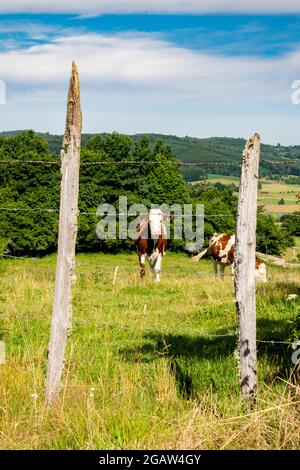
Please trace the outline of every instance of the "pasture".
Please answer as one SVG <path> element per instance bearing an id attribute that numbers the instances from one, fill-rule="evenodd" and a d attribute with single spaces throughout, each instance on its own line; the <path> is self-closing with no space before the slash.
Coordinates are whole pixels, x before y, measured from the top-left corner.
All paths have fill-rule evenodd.
<path id="1" fill-rule="evenodd" d="M 300 185 L 274 181 L 264 179 L 260 179 L 262 186 L 258 193 L 258 204 L 264 206 L 266 211 L 270 213 L 289 213 L 294 211 L 298 211 L 300 207 L 297 203 L 296 195 L 300 192 Z M 226 185 L 234 184 L 239 187 L 239 178 L 231 176 L 218 175 L 210 174 L 208 179 L 210 183 L 215 183 L 219 182 Z M 278 204 L 280 199 L 284 199 L 285 204 Z"/>
<path id="2" fill-rule="evenodd" d="M 225 282 L 211 278 L 211 261 L 203 260 L 195 264 L 185 255 L 168 253 L 163 262 L 162 282 L 159 286 L 154 284 L 149 274 L 141 285 L 136 253 L 114 255 L 77 254 L 77 279 L 73 294 L 73 327 L 68 343 L 62 393 L 56 405 L 48 412 L 44 406 L 45 377 L 55 270 L 55 255 L 36 260 L 16 260 L 0 259 L 0 286 L 1 314 L 12 315 L 0 318 L 0 340 L 5 342 L 7 350 L 7 365 L 1 365 L 0 448 L 5 449 L 242 449 L 287 449 L 300 448 L 300 394 L 292 373 L 291 348 L 284 344 L 258 343 L 259 398 L 255 409 L 245 413 L 240 397 L 236 353 L 236 323 L 233 284 L 229 268 L 225 273 Z M 299 308 L 299 299 L 287 301 L 288 294 L 299 294 L 300 273 L 292 269 L 269 267 L 270 282 L 257 286 L 257 337 L 261 340 L 289 341 L 289 324 Z M 119 271 L 113 284 L 116 265 Z"/>

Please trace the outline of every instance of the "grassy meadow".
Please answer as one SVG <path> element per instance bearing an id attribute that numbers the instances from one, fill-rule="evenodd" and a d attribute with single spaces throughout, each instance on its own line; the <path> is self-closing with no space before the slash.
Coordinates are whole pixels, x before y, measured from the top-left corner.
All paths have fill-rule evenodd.
<path id="1" fill-rule="evenodd" d="M 73 328 L 69 338 L 62 389 L 59 401 L 49 412 L 44 408 L 45 377 L 56 257 L 51 256 L 38 260 L 16 260 L 0 259 L 0 283 L 1 314 L 12 315 L 0 318 L 0 339 L 6 343 L 7 365 L 0 365 L 0 449 L 289 449 L 300 448 L 300 390 L 294 377 L 290 346 L 258 343 L 259 398 L 255 410 L 245 411 L 239 395 L 238 367 L 236 356 L 236 321 L 232 279 L 229 268 L 224 282 L 211 278 L 211 263 L 207 259 L 195 264 L 185 255 L 168 253 L 164 260 L 161 285 L 155 285 L 149 274 L 144 282 L 140 282 L 136 254 L 114 255 L 77 255 L 77 278 L 73 298 Z M 287 301 L 288 294 L 300 294 L 300 272 L 273 267 L 269 269 L 269 283 L 257 285 L 258 336 L 260 340 L 289 340 L 289 324 L 299 307 L 299 299 Z M 114 272 L 117 265 L 119 270 L 114 282 Z M 29 316 L 12 316 L 15 314 L 33 314 Z"/>

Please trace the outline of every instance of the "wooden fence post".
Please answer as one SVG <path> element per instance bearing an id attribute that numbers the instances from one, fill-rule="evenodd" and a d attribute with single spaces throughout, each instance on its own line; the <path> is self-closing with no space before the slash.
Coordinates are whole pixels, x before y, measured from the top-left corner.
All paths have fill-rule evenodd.
<path id="1" fill-rule="evenodd" d="M 240 366 L 241 393 L 248 406 L 252 406 L 256 399 L 257 383 L 257 364 L 256 341 L 256 305 L 255 272 L 256 233 L 257 217 L 257 194 L 260 148 L 260 136 L 256 133 L 252 138 L 247 141 L 243 153 L 237 220 L 235 254 L 234 275 L 238 325 L 238 335 Z"/>
<path id="2" fill-rule="evenodd" d="M 62 175 L 61 184 L 59 226 L 58 249 L 53 309 L 52 314 L 51 330 L 47 371 L 46 390 L 46 405 L 50 406 L 56 398 L 60 390 L 65 351 L 71 312 L 71 292 L 72 282 L 75 265 L 75 251 L 77 231 L 80 155 L 82 120 L 80 104 L 80 88 L 77 67 L 73 61 L 68 97 L 66 125 L 61 156 L 61 171 Z"/>

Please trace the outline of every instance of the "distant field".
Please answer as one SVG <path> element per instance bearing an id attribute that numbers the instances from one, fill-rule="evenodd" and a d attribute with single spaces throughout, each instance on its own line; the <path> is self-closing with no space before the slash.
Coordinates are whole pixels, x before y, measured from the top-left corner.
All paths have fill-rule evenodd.
<path id="1" fill-rule="evenodd" d="M 271 205 L 266 205 L 264 206 L 267 212 L 272 213 L 285 213 L 291 213 L 297 211 L 299 211 L 299 205 L 287 205 L 269 204 Z"/>
<path id="2" fill-rule="evenodd" d="M 258 194 L 258 200 L 259 204 L 265 206 L 266 211 L 273 213 L 287 213 L 300 210 L 300 205 L 296 203 L 297 199 L 296 196 L 300 191 L 300 185 L 293 185 L 263 179 L 259 181 L 262 183 L 262 187 Z M 228 176 L 214 174 L 208 176 L 209 182 L 214 183 L 219 182 L 223 184 L 232 184 L 239 185 L 239 178 Z M 285 204 L 278 204 L 280 199 L 284 199 Z"/>
<path id="3" fill-rule="evenodd" d="M 213 182 L 214 183 L 219 182 L 223 184 L 234 184 L 238 185 L 240 180 L 239 179 L 239 178 L 231 176 L 218 175 L 214 174 L 209 174 L 208 177 L 209 181 Z"/>

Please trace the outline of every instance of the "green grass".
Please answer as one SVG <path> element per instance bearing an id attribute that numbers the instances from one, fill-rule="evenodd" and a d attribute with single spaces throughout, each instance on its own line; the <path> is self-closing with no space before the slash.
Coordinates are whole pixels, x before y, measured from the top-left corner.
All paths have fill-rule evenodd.
<path id="1" fill-rule="evenodd" d="M 94 254 L 77 256 L 77 278 L 73 298 L 73 328 L 68 343 L 62 393 L 55 407 L 48 413 L 44 407 L 44 389 L 55 266 L 55 256 L 36 261 L 0 260 L 1 283 L 0 287 L 1 313 L 36 313 L 29 317 L 5 317 L 0 319 L 0 339 L 5 341 L 7 349 L 7 364 L 0 367 L 1 374 L 0 391 L 0 449 L 36 448 L 59 449 L 205 448 L 298 448 L 299 441 L 299 391 L 290 377 L 292 366 L 288 347 L 259 343 L 258 355 L 259 397 L 257 407 L 250 413 L 243 413 L 243 405 L 240 399 L 235 337 L 208 336 L 236 333 L 236 320 L 232 279 L 228 270 L 225 281 L 211 279 L 211 262 L 204 260 L 194 265 L 187 256 L 168 253 L 164 260 L 162 283 L 157 287 L 149 275 L 143 284 L 140 284 L 136 254 L 108 255 Z M 258 338 L 262 339 L 287 340 L 289 324 L 299 307 L 299 300 L 289 302 L 285 299 L 290 292 L 300 294 L 298 272 L 273 268 L 268 272 L 273 281 L 257 287 Z M 114 268 L 120 267 L 114 286 Z"/>

